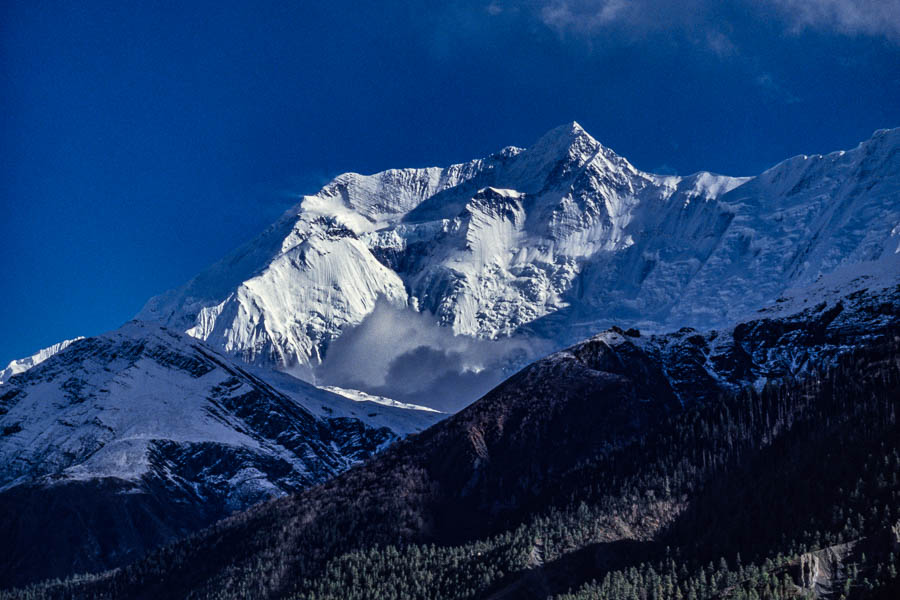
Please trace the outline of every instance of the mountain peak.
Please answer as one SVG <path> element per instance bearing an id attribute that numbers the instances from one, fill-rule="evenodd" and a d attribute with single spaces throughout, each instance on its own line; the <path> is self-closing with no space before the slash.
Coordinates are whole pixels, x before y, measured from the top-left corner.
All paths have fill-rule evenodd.
<path id="1" fill-rule="evenodd" d="M 599 146 L 599 144 L 577 121 L 573 121 L 554 128 L 545 133 L 534 145 L 533 148 L 545 147 L 564 148 L 570 147 L 580 142 L 586 144 Z"/>
<path id="2" fill-rule="evenodd" d="M 587 135 L 586 131 L 578 122 L 573 120 L 573 121 L 564 124 L 559 127 L 568 129 L 573 132 L 579 134 L 583 134 Z"/>

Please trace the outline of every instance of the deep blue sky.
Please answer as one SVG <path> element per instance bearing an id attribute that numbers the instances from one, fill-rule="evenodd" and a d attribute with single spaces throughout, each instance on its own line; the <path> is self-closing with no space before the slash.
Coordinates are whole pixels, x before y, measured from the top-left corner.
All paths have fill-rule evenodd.
<path id="1" fill-rule="evenodd" d="M 111 330 L 135 314 L 149 296 L 178 285 L 263 228 L 292 203 L 292 194 L 311 192 L 342 171 L 374 172 L 388 167 L 442 165 L 481 156 L 511 144 L 526 146 L 548 128 L 573 120 L 642 169 L 683 173 L 704 169 L 735 175 L 754 174 L 788 156 L 853 147 L 878 128 L 900 126 L 900 0 L 683 0 L 586 0 L 455 2 L 59 2 L 5 0 L 0 8 L 0 265 L 0 364 L 65 338 Z"/>

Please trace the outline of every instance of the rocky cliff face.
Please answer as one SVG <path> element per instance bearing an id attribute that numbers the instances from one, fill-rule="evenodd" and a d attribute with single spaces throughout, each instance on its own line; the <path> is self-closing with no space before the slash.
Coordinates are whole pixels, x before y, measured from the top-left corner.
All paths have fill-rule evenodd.
<path id="1" fill-rule="evenodd" d="M 866 582 L 876 579 L 878 567 L 892 564 L 892 558 L 900 548 L 897 536 L 900 525 L 900 520 L 889 529 L 876 532 L 870 536 L 853 540 L 846 543 L 833 545 L 811 552 L 804 553 L 787 567 L 797 585 L 798 593 L 822 600 L 836 600 L 868 593 L 874 596 L 867 588 Z M 891 590 L 885 590 L 886 594 L 891 594 Z"/>

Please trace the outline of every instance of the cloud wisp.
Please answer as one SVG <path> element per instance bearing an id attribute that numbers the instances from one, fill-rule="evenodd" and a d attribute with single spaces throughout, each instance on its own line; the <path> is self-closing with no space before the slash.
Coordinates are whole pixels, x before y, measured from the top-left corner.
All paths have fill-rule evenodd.
<path id="1" fill-rule="evenodd" d="M 835 32 L 847 35 L 861 35 L 882 36 L 900 42 L 900 0 L 771 0 L 787 20 L 795 33 L 807 29 L 815 29 Z"/>
<path id="2" fill-rule="evenodd" d="M 588 36 L 624 30 L 640 33 L 650 31 L 680 29 L 706 30 L 708 49 L 716 53 L 731 54 L 734 50 L 734 43 L 716 25 L 722 18 L 722 8 L 730 5 L 751 10 L 760 19 L 778 19 L 788 32 L 799 33 L 807 29 L 813 29 L 846 35 L 882 36 L 900 42 L 900 0 L 765 0 L 761 1 L 733 0 L 723 3 L 718 0 L 687 0 L 677 3 L 666 0 L 546 0 L 533 5 L 537 16 L 544 25 L 562 35 Z"/>
<path id="3" fill-rule="evenodd" d="M 478 398 L 511 374 L 516 369 L 549 351 L 549 345 L 544 342 L 519 338 L 492 341 L 454 335 L 450 328 L 440 326 L 432 315 L 394 307 L 382 300 L 360 325 L 349 329 L 329 347 L 324 362 L 315 372 L 315 383 L 350 388 L 447 411 L 456 411 Z"/>

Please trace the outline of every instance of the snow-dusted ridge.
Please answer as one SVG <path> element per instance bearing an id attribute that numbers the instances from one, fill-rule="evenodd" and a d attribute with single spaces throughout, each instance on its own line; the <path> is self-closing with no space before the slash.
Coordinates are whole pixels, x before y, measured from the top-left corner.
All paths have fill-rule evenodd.
<path id="1" fill-rule="evenodd" d="M 28 357 L 12 360 L 5 369 L 0 370 L 0 386 L 12 376 L 22 373 L 46 360 L 57 353 L 66 348 L 74 342 L 84 339 L 83 335 L 69 340 L 62 341 L 40 350 L 36 353 Z"/>
<path id="2" fill-rule="evenodd" d="M 169 459 L 201 446 L 221 454 L 243 456 L 234 465 L 232 488 L 227 493 L 238 508 L 248 500 L 286 493 L 323 480 L 366 457 L 397 438 L 423 429 L 443 416 L 437 413 L 394 407 L 381 402 L 358 402 L 314 387 L 284 374 L 246 368 L 197 340 L 155 324 L 134 321 L 113 332 L 75 342 L 38 365 L 12 378 L 2 389 L 0 411 L 0 491 L 25 483 L 113 477 L 138 484 L 147 477 L 172 478 L 179 467 L 159 462 L 159 448 L 164 446 Z M 181 475 L 190 487 L 209 485 L 203 476 Z M 241 480 L 239 474 L 252 466 L 255 476 Z"/>

